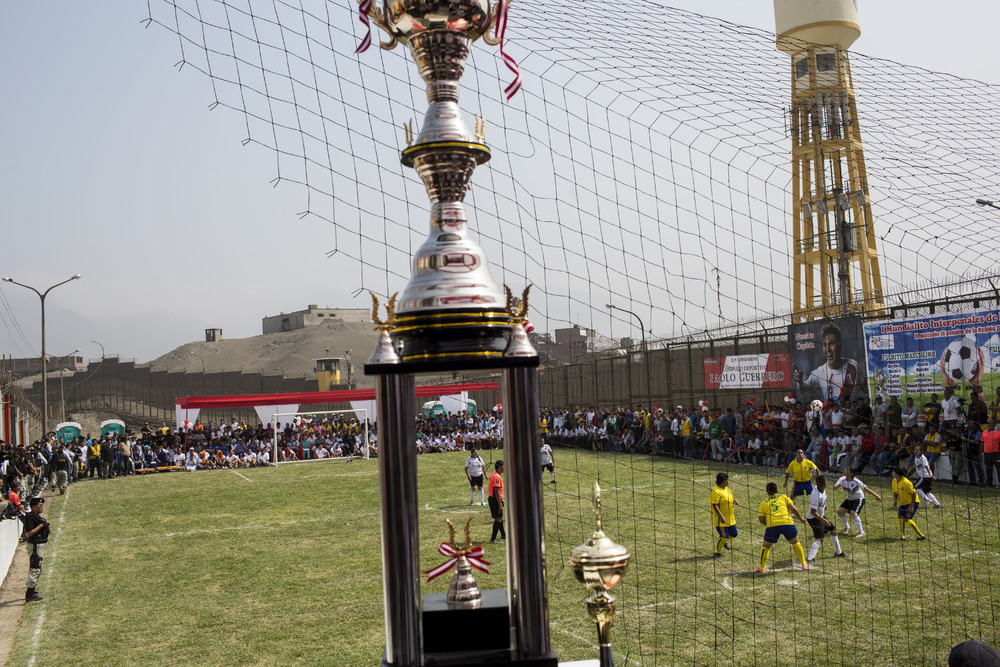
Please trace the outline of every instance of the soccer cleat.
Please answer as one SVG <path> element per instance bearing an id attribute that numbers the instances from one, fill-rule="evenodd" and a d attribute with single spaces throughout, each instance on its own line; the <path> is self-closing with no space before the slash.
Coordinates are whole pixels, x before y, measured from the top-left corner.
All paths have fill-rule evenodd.
<path id="1" fill-rule="evenodd" d="M 765 572 L 764 568 L 757 568 L 755 571 L 756 574 L 765 574 Z"/>
<path id="2" fill-rule="evenodd" d="M 847 557 L 847 556 L 845 552 L 841 552 L 839 553 L 835 553 L 834 556 L 836 558 L 843 558 Z"/>
<path id="3" fill-rule="evenodd" d="M 943 505 L 941 503 L 937 503 L 939 504 L 934 505 L 934 508 L 938 509 L 942 509 Z"/>
<path id="4" fill-rule="evenodd" d="M 905 536 L 901 536 L 899 539 L 899 541 L 906 541 L 906 537 Z"/>
<path id="5" fill-rule="evenodd" d="M 475 504 L 474 502 L 470 501 L 469 505 L 471 506 Z"/>
<path id="6" fill-rule="evenodd" d="M 920 535 L 922 536 L 916 537 L 917 541 L 922 541 L 927 539 L 926 536 Z"/>
<path id="7" fill-rule="evenodd" d="M 815 558 L 807 558 L 807 563 L 815 563 Z"/>
<path id="8" fill-rule="evenodd" d="M 495 539 L 491 539 L 490 544 L 499 544 L 499 540 Z"/>
<path id="9" fill-rule="evenodd" d="M 866 536 L 866 532 L 862 531 L 863 532 L 859 532 L 856 536 L 855 534 L 855 538 L 860 538 Z"/>
<path id="10" fill-rule="evenodd" d="M 723 555 L 724 554 L 716 552 L 718 553 L 714 553 L 713 557 L 717 559 L 723 557 Z"/>
<path id="11" fill-rule="evenodd" d="M 728 542 L 724 544 L 724 548 L 727 550 L 731 550 L 731 548 Z"/>

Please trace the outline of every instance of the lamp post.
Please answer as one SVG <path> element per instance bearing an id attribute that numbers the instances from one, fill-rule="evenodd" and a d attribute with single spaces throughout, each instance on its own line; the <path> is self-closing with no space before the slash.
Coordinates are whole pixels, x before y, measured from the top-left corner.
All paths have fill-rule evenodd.
<path id="1" fill-rule="evenodd" d="M 66 422 L 65 407 L 64 378 L 62 365 L 66 357 L 77 354 L 81 350 L 77 349 L 72 352 L 62 356 L 61 358 L 54 355 L 48 355 L 55 359 L 59 360 L 60 365 L 59 369 L 60 377 L 60 383 L 61 415 L 60 422 Z"/>
<path id="2" fill-rule="evenodd" d="M 103 345 L 99 341 L 95 340 L 92 339 L 90 342 L 94 343 L 100 346 L 102 353 L 102 364 L 105 357 L 105 349 Z"/>
<path id="3" fill-rule="evenodd" d="M 646 334 L 642 320 L 637 314 L 629 310 L 610 304 L 606 304 L 606 308 L 610 310 L 617 310 L 629 314 L 638 321 L 642 338 L 641 347 L 644 354 L 646 399 L 647 409 L 650 407 L 651 399 L 650 371 L 649 364 L 649 359 L 646 342 Z M 628 359 L 631 367 L 631 352 L 629 351 Z M 631 385 L 630 387 L 630 395 L 631 393 Z"/>
<path id="4" fill-rule="evenodd" d="M 31 290 L 39 296 L 41 308 L 41 359 L 43 386 L 43 405 L 42 424 L 43 438 L 47 436 L 48 416 L 47 368 L 45 346 L 45 297 L 55 288 L 74 280 L 80 279 L 82 274 L 74 274 L 73 276 L 51 286 L 41 292 L 37 289 L 31 286 L 16 281 L 9 277 L 2 278 L 2 280 L 25 288 Z"/>
<path id="5" fill-rule="evenodd" d="M 976 200 L 976 204 L 985 207 L 990 207 L 1000 209 L 1000 205 L 995 204 L 993 201 L 980 198 Z"/>

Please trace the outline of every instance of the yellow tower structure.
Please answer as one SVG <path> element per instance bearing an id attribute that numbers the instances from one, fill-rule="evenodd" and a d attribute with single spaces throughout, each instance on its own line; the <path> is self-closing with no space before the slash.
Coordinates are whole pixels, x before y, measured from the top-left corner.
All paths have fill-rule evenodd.
<path id="1" fill-rule="evenodd" d="M 847 50 L 861 34 L 856 0 L 774 0 L 777 47 L 791 56 L 792 93 L 790 123 L 792 143 L 793 239 L 793 323 L 826 317 L 883 311 L 882 283 L 861 138 L 849 59 Z"/>

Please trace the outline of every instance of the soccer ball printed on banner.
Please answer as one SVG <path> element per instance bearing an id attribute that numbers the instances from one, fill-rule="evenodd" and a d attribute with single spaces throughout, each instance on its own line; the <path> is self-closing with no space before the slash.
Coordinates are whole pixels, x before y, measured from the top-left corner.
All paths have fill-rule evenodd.
<path id="1" fill-rule="evenodd" d="M 816 412 L 821 412 L 823 408 L 823 402 L 818 399 L 814 399 L 810 404 L 811 409 Z"/>
<path id="2" fill-rule="evenodd" d="M 981 359 L 979 349 L 974 338 L 969 335 L 949 343 L 942 357 L 942 373 L 955 382 L 969 382 L 978 374 Z"/>

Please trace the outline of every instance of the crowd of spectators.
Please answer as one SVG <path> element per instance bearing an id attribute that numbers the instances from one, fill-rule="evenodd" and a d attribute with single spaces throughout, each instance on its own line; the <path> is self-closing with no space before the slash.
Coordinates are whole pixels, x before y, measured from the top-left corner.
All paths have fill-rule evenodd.
<path id="1" fill-rule="evenodd" d="M 58 442 L 53 434 L 29 446 L 10 446 L 0 441 L 0 490 L 6 499 L 16 479 L 25 498 L 37 496 L 47 485 L 64 493 L 68 484 L 85 479 L 110 479 L 115 477 L 158 472 L 250 467 L 268 465 L 277 458 L 278 462 L 334 458 L 351 458 L 368 452 L 369 456 L 378 456 L 378 432 L 375 423 L 362 424 L 350 413 L 297 418 L 279 429 L 277 440 L 272 425 L 250 425 L 233 418 L 227 423 L 197 421 L 186 428 L 171 428 L 164 421 L 158 428 L 145 424 L 138 430 L 75 438 L 69 443 Z M 497 448 L 502 445 L 503 421 L 497 414 L 471 414 L 466 411 L 455 415 L 435 414 L 417 417 L 415 448 L 421 453 Z M 277 457 L 273 454 L 277 441 Z"/>
<path id="2" fill-rule="evenodd" d="M 870 466 L 872 473 L 887 476 L 892 467 L 911 464 L 914 446 L 923 445 L 932 467 L 944 456 L 949 457 L 952 481 L 958 482 L 966 475 L 969 483 L 996 486 L 1000 483 L 1000 453 L 991 450 L 993 437 L 983 435 L 995 429 L 1000 406 L 1000 390 L 989 405 L 982 393 L 976 392 L 967 406 L 950 387 L 944 390 L 944 400 L 939 402 L 936 393 L 918 406 L 912 397 L 890 397 L 887 403 L 878 395 L 873 405 L 865 397 L 842 407 L 837 401 L 828 401 L 816 410 L 789 397 L 779 405 L 759 404 L 752 400 L 738 409 L 713 407 L 704 402 L 695 407 L 608 410 L 596 407 L 544 410 L 541 417 L 542 432 L 552 444 L 615 452 L 627 452 L 722 461 L 740 464 L 786 467 L 800 449 L 823 470 L 843 470 L 850 466 L 861 472 Z"/>
<path id="3" fill-rule="evenodd" d="M 1000 456 L 993 436 L 1000 411 L 1000 389 L 991 404 L 978 392 L 966 406 L 948 387 L 941 402 L 935 394 L 918 406 L 912 398 L 860 399 L 844 407 L 832 400 L 817 410 L 788 398 L 780 406 L 751 401 L 739 407 L 718 408 L 702 402 L 696 407 L 613 409 L 572 407 L 544 409 L 540 416 L 540 432 L 551 444 L 614 452 L 638 453 L 784 468 L 800 449 L 823 470 L 844 470 L 849 466 L 884 476 L 892 467 L 912 463 L 914 446 L 923 445 L 932 469 L 943 456 L 949 458 L 952 481 L 966 478 L 970 484 L 1000 485 Z M 64 493 L 69 483 L 85 479 L 103 479 L 154 472 L 263 466 L 272 462 L 351 457 L 365 453 L 378 456 L 378 429 L 375 423 L 362 424 L 350 413 L 296 419 L 279 430 L 277 440 L 271 424 L 251 426 L 234 418 L 228 423 L 196 422 L 185 429 L 145 425 L 137 432 L 80 437 L 67 444 L 56 442 L 54 433 L 28 447 L 0 444 L 0 485 L 5 499 L 17 480 L 21 499 L 37 496 L 47 485 Z M 503 419 L 500 411 L 443 415 L 437 413 L 416 417 L 416 448 L 419 454 L 502 447 Z"/>

